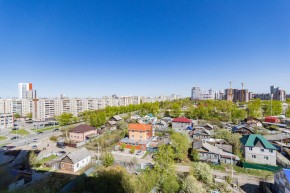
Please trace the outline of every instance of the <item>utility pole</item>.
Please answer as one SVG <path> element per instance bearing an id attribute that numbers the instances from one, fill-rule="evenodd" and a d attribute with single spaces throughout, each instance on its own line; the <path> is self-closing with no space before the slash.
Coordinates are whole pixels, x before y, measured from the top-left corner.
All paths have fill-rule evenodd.
<path id="1" fill-rule="evenodd" d="M 272 115 L 272 106 L 273 94 L 271 94 L 271 117 Z"/>

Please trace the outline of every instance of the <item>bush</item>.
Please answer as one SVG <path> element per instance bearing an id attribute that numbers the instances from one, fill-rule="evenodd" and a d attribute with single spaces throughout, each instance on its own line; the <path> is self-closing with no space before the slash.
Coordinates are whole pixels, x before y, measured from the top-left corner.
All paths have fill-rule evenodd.
<path id="1" fill-rule="evenodd" d="M 135 147 L 132 147 L 129 152 L 132 154 L 136 153 L 135 152 Z"/>
<path id="2" fill-rule="evenodd" d="M 58 137 L 59 136 L 51 136 L 50 139 L 52 141 L 57 141 Z"/>
<path id="3" fill-rule="evenodd" d="M 211 169 L 209 165 L 205 163 L 198 162 L 194 162 L 196 163 L 193 163 L 193 172 L 195 176 L 197 179 L 198 180 L 202 181 L 207 184 L 211 184 L 213 181 L 213 177 Z"/>

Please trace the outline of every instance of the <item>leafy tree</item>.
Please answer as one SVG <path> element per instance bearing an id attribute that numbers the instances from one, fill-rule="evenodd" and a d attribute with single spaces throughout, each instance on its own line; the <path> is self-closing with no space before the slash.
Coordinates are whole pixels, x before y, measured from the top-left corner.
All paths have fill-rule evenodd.
<path id="1" fill-rule="evenodd" d="M 112 153 L 108 152 L 104 152 L 106 153 L 103 153 L 102 158 L 102 162 L 105 167 L 107 167 L 113 165 L 114 161 L 114 155 L 113 157 Z"/>
<path id="2" fill-rule="evenodd" d="M 14 113 L 14 118 L 18 119 L 21 118 L 20 114 L 16 113 Z"/>
<path id="3" fill-rule="evenodd" d="M 261 106 L 262 108 L 262 103 L 260 99 L 256 99 L 251 101 L 250 101 L 247 106 L 248 114 L 248 116 L 252 117 L 259 118 L 262 116 L 262 111 Z"/>
<path id="4" fill-rule="evenodd" d="M 179 188 L 180 188 L 177 177 L 176 175 L 172 174 L 173 175 L 168 175 L 164 176 L 163 180 L 162 178 L 162 183 L 160 183 L 159 189 L 164 193 L 174 193 L 178 192 Z"/>
<path id="5" fill-rule="evenodd" d="M 40 165 L 40 163 L 38 162 L 36 153 L 33 151 L 32 150 L 29 154 L 29 162 L 30 166 L 35 167 L 39 167 Z"/>
<path id="6" fill-rule="evenodd" d="M 224 140 L 229 141 L 230 138 L 232 133 L 228 130 L 226 129 L 220 129 L 214 132 L 216 133 L 214 134 L 215 138 L 220 139 L 226 139 Z"/>
<path id="7" fill-rule="evenodd" d="M 272 101 L 272 115 L 271 112 L 271 101 L 267 100 L 269 101 L 263 101 L 263 108 L 262 106 L 264 116 L 276 115 L 280 115 L 282 112 L 282 102 L 275 100 Z"/>
<path id="8" fill-rule="evenodd" d="M 196 161 L 195 162 L 200 160 L 199 152 L 195 149 L 192 149 L 191 152 L 192 161 Z"/>
<path id="9" fill-rule="evenodd" d="M 286 117 L 290 117 L 290 108 L 288 108 L 286 112 Z"/>
<path id="10" fill-rule="evenodd" d="M 213 181 L 213 177 L 211 169 L 209 165 L 205 163 L 199 162 L 194 162 L 193 165 L 193 172 L 195 176 L 197 179 L 198 180 L 202 181 L 207 184 L 211 184 Z"/>
<path id="11" fill-rule="evenodd" d="M 240 121 L 245 119 L 247 117 L 247 113 L 246 110 L 242 109 L 238 109 L 236 106 L 234 106 L 231 112 L 231 116 L 233 117 L 231 117 L 233 122 L 236 123 L 240 122 Z"/>
<path id="12" fill-rule="evenodd" d="M 133 146 L 130 150 L 129 152 L 132 154 L 136 153 L 135 152 L 135 147 Z"/>
<path id="13" fill-rule="evenodd" d="M 125 150 L 126 144 L 122 143 L 120 146 L 120 151 L 124 152 L 123 151 Z"/>
<path id="14" fill-rule="evenodd" d="M 65 113 L 61 114 L 62 115 L 56 117 L 56 119 L 59 123 L 60 126 L 63 126 L 68 125 L 72 123 L 72 119 L 73 115 L 70 113 Z"/>
<path id="15" fill-rule="evenodd" d="M 176 117 L 180 116 L 181 112 L 181 108 L 179 104 L 177 103 L 173 103 L 173 104 L 171 108 L 171 113 L 172 117 Z"/>
<path id="16" fill-rule="evenodd" d="M 31 113 L 27 113 L 26 117 L 30 119 L 32 119 L 32 113 L 30 112 Z"/>
<path id="17" fill-rule="evenodd" d="M 192 175 L 188 175 L 182 182 L 182 191 L 184 191 L 186 193 L 192 193 L 196 192 L 201 193 L 206 193 L 206 189 L 205 191 L 203 187 L 202 188 L 202 183 L 198 182 L 196 178 Z"/>
<path id="18" fill-rule="evenodd" d="M 187 158 L 187 156 L 189 145 L 189 140 L 187 136 L 183 134 L 175 132 L 173 132 L 171 136 L 171 145 L 174 151 L 175 157 L 175 159 L 181 161 Z"/>

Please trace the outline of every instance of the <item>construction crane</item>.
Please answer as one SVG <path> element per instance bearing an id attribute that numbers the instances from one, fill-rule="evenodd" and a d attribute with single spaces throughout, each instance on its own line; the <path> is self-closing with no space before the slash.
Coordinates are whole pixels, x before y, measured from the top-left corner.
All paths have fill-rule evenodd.
<path id="1" fill-rule="evenodd" d="M 242 87 L 242 101 L 240 102 L 245 102 L 244 99 L 244 87 L 245 83 L 243 82 L 241 83 Z"/>
<path id="2" fill-rule="evenodd" d="M 232 83 L 234 82 L 231 81 L 229 82 L 230 86 L 229 91 L 229 95 L 230 101 L 233 101 L 232 92 Z"/>

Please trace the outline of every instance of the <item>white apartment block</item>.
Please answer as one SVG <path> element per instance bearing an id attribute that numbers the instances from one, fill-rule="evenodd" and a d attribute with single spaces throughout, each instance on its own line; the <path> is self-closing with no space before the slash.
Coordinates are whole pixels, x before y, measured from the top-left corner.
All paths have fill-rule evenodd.
<path id="1" fill-rule="evenodd" d="M 62 114 L 63 113 L 72 113 L 75 117 L 81 112 L 88 110 L 94 110 L 103 109 L 108 106 L 126 106 L 132 104 L 140 104 L 142 100 L 142 102 L 153 102 L 169 100 L 172 98 L 170 97 L 162 96 L 153 98 L 134 96 L 127 96 L 117 97 L 108 96 L 100 98 L 54 98 L 28 99 L 0 99 L 0 114 L 12 114 L 17 113 L 25 117 L 28 113 L 32 113 L 34 120 L 44 120 L 53 118 Z M 175 96 L 174 98 L 179 98 L 177 97 Z"/>
<path id="2" fill-rule="evenodd" d="M 14 114 L 0 114 L 0 129 L 4 129 L 8 128 L 13 127 L 14 122 L 13 115 Z"/>

